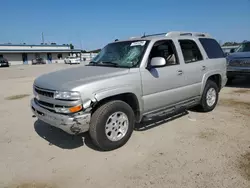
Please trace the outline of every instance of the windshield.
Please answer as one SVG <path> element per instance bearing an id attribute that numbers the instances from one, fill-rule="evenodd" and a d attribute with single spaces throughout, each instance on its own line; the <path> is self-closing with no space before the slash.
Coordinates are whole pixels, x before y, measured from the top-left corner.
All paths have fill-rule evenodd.
<path id="1" fill-rule="evenodd" d="M 250 52 L 250 42 L 246 42 L 248 43 L 244 43 L 239 46 L 237 50 L 236 48 L 236 52 Z"/>
<path id="2" fill-rule="evenodd" d="M 122 67 L 127 68 L 138 67 L 148 44 L 148 41 L 127 41 L 123 42 L 118 42 L 109 44 L 103 48 L 99 54 L 94 58 L 92 60 L 89 65 L 94 64 L 92 65 L 109 66 Z"/>

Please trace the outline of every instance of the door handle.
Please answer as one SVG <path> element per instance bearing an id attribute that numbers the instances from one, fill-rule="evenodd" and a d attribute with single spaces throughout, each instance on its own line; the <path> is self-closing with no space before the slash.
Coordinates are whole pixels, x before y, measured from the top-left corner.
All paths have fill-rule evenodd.
<path id="1" fill-rule="evenodd" d="M 202 70 L 206 70 L 206 66 L 202 66 Z"/>
<path id="2" fill-rule="evenodd" d="M 183 73 L 183 71 L 181 70 L 179 70 L 177 71 L 178 75 L 182 75 Z"/>

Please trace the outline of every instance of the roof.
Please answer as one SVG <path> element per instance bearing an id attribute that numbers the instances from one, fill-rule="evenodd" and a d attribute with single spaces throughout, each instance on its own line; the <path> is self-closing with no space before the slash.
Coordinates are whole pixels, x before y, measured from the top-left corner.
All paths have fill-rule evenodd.
<path id="1" fill-rule="evenodd" d="M 170 31 L 172 32 L 161 33 L 146 35 L 139 37 L 132 37 L 126 40 L 118 40 L 114 42 L 118 42 L 124 41 L 145 40 L 161 40 L 177 38 L 182 39 L 180 38 L 186 39 L 190 39 L 200 37 L 212 38 L 211 34 L 199 32 L 194 32 L 176 31 Z"/>
<path id="2" fill-rule="evenodd" d="M 44 50 L 36 49 L 38 50 L 32 49 L 27 49 L 21 50 L 23 49 L 18 50 L 6 49 L 0 49 L 0 53 L 43 53 L 41 52 L 46 53 L 46 52 L 50 53 L 52 52 L 56 53 L 56 52 L 60 53 L 65 52 L 65 53 L 69 52 L 67 53 L 73 52 L 71 53 L 75 52 L 78 53 L 76 52 L 81 52 L 81 50 L 79 49 L 50 49 L 52 50 L 48 49 Z"/>

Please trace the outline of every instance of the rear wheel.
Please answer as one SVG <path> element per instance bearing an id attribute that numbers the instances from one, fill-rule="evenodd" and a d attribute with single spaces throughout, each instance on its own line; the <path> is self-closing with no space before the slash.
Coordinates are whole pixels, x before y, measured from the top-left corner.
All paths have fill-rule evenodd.
<path id="1" fill-rule="evenodd" d="M 208 80 L 205 87 L 202 95 L 200 107 L 200 111 L 204 112 L 208 112 L 213 110 L 217 104 L 218 100 L 218 93 L 219 89 L 216 83 L 211 80 Z"/>
<path id="2" fill-rule="evenodd" d="M 132 134 L 134 128 L 135 120 L 134 113 L 132 109 L 128 104 L 124 102 L 119 100 L 114 100 L 116 101 L 111 101 L 106 103 L 98 108 L 93 114 L 91 119 L 90 128 L 89 132 L 91 137 L 94 144 L 102 150 L 107 151 L 116 149 L 126 144 Z"/>

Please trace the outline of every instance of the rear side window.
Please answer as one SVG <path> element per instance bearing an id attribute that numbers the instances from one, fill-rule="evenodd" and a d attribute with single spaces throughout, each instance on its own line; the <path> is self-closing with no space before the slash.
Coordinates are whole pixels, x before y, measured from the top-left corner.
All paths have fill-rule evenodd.
<path id="1" fill-rule="evenodd" d="M 224 54 L 222 49 L 216 40 L 207 38 L 199 38 L 199 40 L 207 54 L 208 58 L 212 59 L 219 58 L 224 58 Z"/>
<path id="2" fill-rule="evenodd" d="M 182 52 L 185 63 L 191 63 L 196 62 L 202 60 L 203 60 L 203 58 L 199 49 L 196 43 L 194 42 L 196 41 L 190 40 L 179 40 L 179 42 Z"/>

